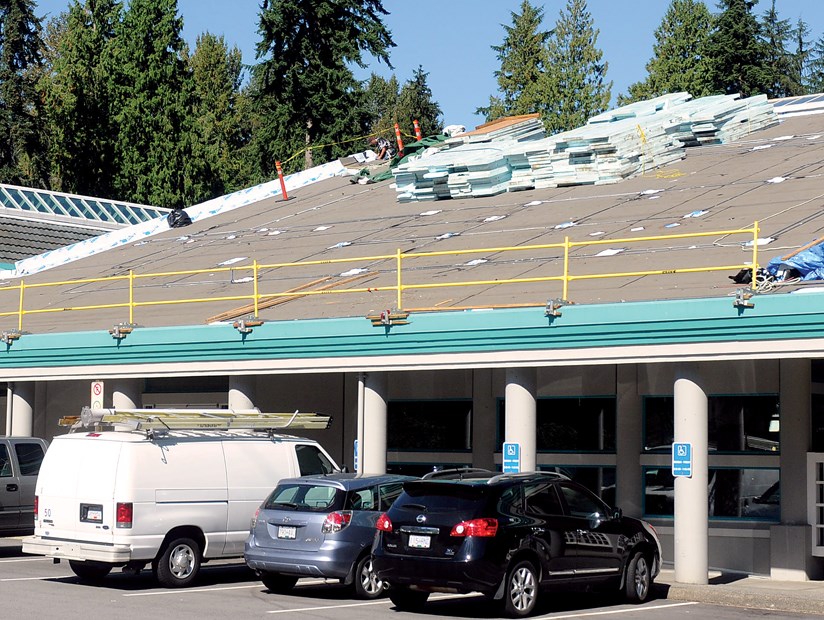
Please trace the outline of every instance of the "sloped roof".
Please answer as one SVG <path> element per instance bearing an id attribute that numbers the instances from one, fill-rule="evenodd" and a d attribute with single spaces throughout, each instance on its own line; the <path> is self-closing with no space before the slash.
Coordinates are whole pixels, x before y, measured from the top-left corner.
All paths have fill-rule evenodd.
<path id="1" fill-rule="evenodd" d="M 493 286 L 496 280 L 561 274 L 564 252 L 558 248 L 505 253 L 498 248 L 562 243 L 566 237 L 577 242 L 748 228 L 758 219 L 761 229 L 760 265 L 822 236 L 821 152 L 824 147 L 824 116 L 803 116 L 788 119 L 736 143 L 689 148 L 685 159 L 614 185 L 540 189 L 507 193 L 492 197 L 448 200 L 428 203 L 398 203 L 391 181 L 363 186 L 340 176 L 289 192 L 289 200 L 270 198 L 77 261 L 26 278 L 26 287 L 44 282 L 156 272 L 205 269 L 214 271 L 135 281 L 135 302 L 171 299 L 224 299 L 210 303 L 136 307 L 135 323 L 146 326 L 197 325 L 248 302 L 227 297 L 252 295 L 251 270 L 219 271 L 220 265 L 248 266 L 313 260 L 313 264 L 299 268 L 272 267 L 260 270 L 260 293 L 279 293 L 323 282 L 333 286 L 348 278 L 364 292 L 348 295 L 329 293 L 294 298 L 259 310 L 265 320 L 358 316 L 395 307 L 396 292 L 378 289 L 396 285 L 395 260 L 370 258 L 346 263 L 328 263 L 333 259 L 393 255 L 397 253 L 494 248 L 478 255 L 429 257 L 404 264 L 404 283 L 433 285 L 451 281 L 486 282 L 475 286 L 405 290 L 402 306 L 406 309 L 540 305 L 561 295 L 560 281 Z M 673 269 L 743 264 L 752 255 L 745 238 L 721 235 L 697 239 L 676 239 L 574 248 L 569 259 L 574 273 L 660 271 L 662 275 L 571 281 L 568 299 L 577 305 L 730 296 L 738 289 L 725 272 L 665 274 Z M 26 307 L 59 308 L 129 302 L 126 280 L 85 283 L 59 289 L 39 288 L 26 290 Z M 104 329 L 129 316 L 126 308 L 26 315 L 24 329 L 37 333 Z M 11 281 L 0 295 L 0 308 L 15 309 L 17 298 Z M 14 316 L 2 318 L 5 326 L 14 323 Z"/>

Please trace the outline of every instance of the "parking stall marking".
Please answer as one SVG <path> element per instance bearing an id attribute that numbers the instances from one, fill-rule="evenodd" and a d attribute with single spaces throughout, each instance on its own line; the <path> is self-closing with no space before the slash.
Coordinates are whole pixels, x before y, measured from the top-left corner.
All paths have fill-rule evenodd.
<path id="1" fill-rule="evenodd" d="M 256 583 L 233 586 L 214 586 L 198 588 L 173 589 L 169 589 L 157 591 L 143 592 L 124 594 L 123 597 L 151 596 L 189 593 L 190 594 L 216 592 L 230 590 L 256 588 L 265 588 L 261 582 L 254 582 Z M 315 579 L 313 580 L 302 580 L 295 586 L 298 588 L 304 586 L 322 585 L 328 582 L 322 579 Z"/>
<path id="2" fill-rule="evenodd" d="M 47 561 L 51 562 L 51 558 L 41 557 L 27 557 L 25 558 L 18 558 L 4 559 L 0 560 L 0 563 L 27 562 L 38 561 Z"/>
<path id="3" fill-rule="evenodd" d="M 374 605 L 391 605 L 392 601 L 387 598 L 376 601 L 372 601 L 357 603 L 300 608 L 273 610 L 266 612 L 269 614 L 294 613 L 317 611 L 358 607 Z M 471 598 L 481 595 L 475 594 L 446 594 L 429 598 L 430 601 L 439 600 L 444 600 L 460 598 Z"/>
<path id="4" fill-rule="evenodd" d="M 614 615 L 626 613 L 637 613 L 645 611 L 657 611 L 674 607 L 691 606 L 699 604 L 698 602 L 681 602 L 679 603 L 665 604 L 659 605 L 612 610 L 561 615 L 545 615 L 537 618 L 537 620 L 550 620 L 569 619 L 600 616 L 607 615 Z"/>
<path id="5" fill-rule="evenodd" d="M 70 575 L 54 576 L 32 577 L 10 578 L 0 578 L 0 582 L 28 581 L 35 580 L 48 580 L 65 579 L 75 577 L 75 575 Z"/>

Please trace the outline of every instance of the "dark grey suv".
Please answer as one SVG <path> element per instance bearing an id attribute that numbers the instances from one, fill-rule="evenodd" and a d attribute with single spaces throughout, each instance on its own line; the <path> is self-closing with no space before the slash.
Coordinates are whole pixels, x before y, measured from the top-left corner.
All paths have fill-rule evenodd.
<path id="1" fill-rule="evenodd" d="M 250 535 L 245 544 L 245 559 L 248 566 L 255 570 L 268 589 L 274 592 L 284 592 L 292 588 L 300 577 L 336 578 L 351 588 L 357 598 L 374 598 L 383 594 L 384 584 L 373 574 L 370 552 L 378 516 L 389 508 L 402 491 L 402 482 L 414 479 L 408 476 L 390 475 L 360 476 L 353 474 L 331 474 L 283 479 L 260 507 L 252 521 Z"/>
<path id="2" fill-rule="evenodd" d="M 533 613 L 542 588 L 554 585 L 568 587 L 601 585 L 621 589 L 632 602 L 646 601 L 661 564 L 661 546 L 653 527 L 644 521 L 623 516 L 619 509 L 612 509 L 584 487 L 559 474 L 541 472 L 521 474 L 471 474 L 461 479 L 435 479 L 404 482 L 404 491 L 391 508 L 378 519 L 372 561 L 378 578 L 389 583 L 389 596 L 398 609 L 420 609 L 431 592 L 480 592 L 499 603 L 506 616 L 519 617 Z"/>

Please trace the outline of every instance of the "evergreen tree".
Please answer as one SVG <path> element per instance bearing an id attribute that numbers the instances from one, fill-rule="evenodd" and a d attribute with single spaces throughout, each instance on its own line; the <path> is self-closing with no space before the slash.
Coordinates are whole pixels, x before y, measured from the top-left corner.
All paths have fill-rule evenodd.
<path id="1" fill-rule="evenodd" d="M 597 46 L 598 31 L 588 10 L 586 0 L 567 0 L 566 10 L 561 12 L 548 46 L 548 66 L 542 81 L 543 103 L 543 120 L 548 131 L 553 133 L 581 126 L 591 117 L 606 110 L 610 102 L 612 82 L 604 83 L 609 63 L 602 60 L 603 53 Z"/>
<path id="2" fill-rule="evenodd" d="M 37 81 L 42 61 L 41 23 L 34 13 L 35 5 L 32 0 L 3 0 L 0 4 L 0 182 L 43 188 L 48 186 L 46 154 L 42 140 L 43 130 L 43 107 L 37 94 Z"/>
<path id="3" fill-rule="evenodd" d="M 388 51 L 395 44 L 380 17 L 387 14 L 380 0 L 262 0 L 259 31 L 261 39 L 257 47 L 257 57 L 260 61 L 253 69 L 252 89 L 257 123 L 253 153 L 262 178 L 272 178 L 276 159 L 288 163 L 287 170 L 299 166 L 291 154 L 304 153 L 303 167 L 311 167 L 315 158 L 326 161 L 345 153 L 347 146 L 340 145 L 350 140 L 358 129 L 362 114 L 362 91 L 350 68 L 352 63 L 364 68 L 363 53 L 367 53 L 390 66 Z"/>
<path id="4" fill-rule="evenodd" d="M 387 138 L 393 131 L 394 123 L 398 122 L 397 114 L 400 94 L 400 86 L 394 73 L 388 80 L 377 74 L 372 73 L 369 79 L 363 87 L 363 100 L 362 107 L 366 116 L 363 134 L 369 134 L 382 135 Z"/>
<path id="5" fill-rule="evenodd" d="M 182 21 L 178 14 L 177 0 L 130 0 L 127 11 L 118 27 L 109 73 L 113 81 L 112 85 L 114 120 L 119 129 L 116 141 L 116 170 L 113 187 L 120 199 L 166 207 L 185 207 L 184 166 L 186 157 L 183 140 L 191 91 L 182 55 L 183 41 L 181 37 Z"/>
<path id="6" fill-rule="evenodd" d="M 621 105 L 632 102 L 656 97 L 667 93 L 688 92 L 695 97 L 702 97 L 711 93 L 711 88 L 708 78 L 708 62 L 705 48 L 714 19 L 702 0 L 672 0 L 661 23 L 655 31 L 656 42 L 653 47 L 653 55 L 646 66 L 648 74 L 644 81 L 635 83 L 630 86 L 628 95 L 619 97 L 618 101 Z"/>
<path id="7" fill-rule="evenodd" d="M 117 128 L 112 124 L 110 87 L 106 58 L 110 55 L 116 28 L 122 17 L 122 3 L 118 0 L 86 0 L 83 4 L 74 0 L 60 22 L 53 20 L 49 26 L 53 33 L 53 48 L 49 49 L 50 72 L 41 82 L 49 112 L 49 139 L 53 186 L 62 191 L 102 197 L 113 197 L 112 178 L 115 161 L 114 151 Z"/>
<path id="8" fill-rule="evenodd" d="M 772 0 L 771 7 L 764 13 L 761 26 L 763 39 L 765 44 L 766 56 L 764 68 L 769 85 L 766 94 L 771 98 L 791 96 L 802 94 L 801 76 L 796 67 L 793 56 L 787 49 L 787 45 L 792 36 L 792 28 L 788 19 L 780 19 L 776 9 L 776 2 Z"/>
<path id="9" fill-rule="evenodd" d="M 792 37 L 795 44 L 795 50 L 792 57 L 793 66 L 792 71 L 799 81 L 801 88 L 801 94 L 808 94 L 814 91 L 810 91 L 810 67 L 809 65 L 812 54 L 811 42 L 809 38 L 811 31 L 808 25 L 800 18 L 799 18 L 792 32 Z"/>
<path id="10" fill-rule="evenodd" d="M 500 69 L 495 71 L 499 95 L 491 95 L 488 107 L 477 108 L 476 113 L 484 115 L 487 122 L 503 116 L 527 114 L 540 111 L 542 103 L 541 83 L 547 64 L 547 41 L 552 33 L 541 30 L 543 11 L 540 7 L 535 7 L 527 0 L 523 0 L 520 8 L 521 14 L 511 12 L 512 26 L 503 25 L 506 35 L 501 45 L 492 47 L 501 63 Z"/>
<path id="11" fill-rule="evenodd" d="M 808 89 L 810 93 L 819 93 L 824 92 L 824 36 L 821 36 L 815 43 L 810 53 L 808 67 Z"/>
<path id="12" fill-rule="evenodd" d="M 760 26 L 752 11 L 757 0 L 719 0 L 718 7 L 723 11 L 716 18 L 715 28 L 711 34 L 708 42 L 707 53 L 710 60 L 710 74 L 713 90 L 727 94 L 739 93 L 745 97 L 756 94 L 768 92 L 772 85 L 769 72 L 766 68 L 768 51 L 759 37 Z"/>
<path id="13" fill-rule="evenodd" d="M 421 131 L 423 136 L 441 133 L 443 129 L 441 118 L 442 112 L 437 102 L 433 101 L 431 90 L 427 83 L 428 73 L 424 72 L 421 65 L 414 71 L 412 79 L 406 82 L 400 93 L 397 111 L 398 123 L 403 134 L 414 136 L 414 120 L 418 120 Z"/>
<path id="14" fill-rule="evenodd" d="M 245 143 L 246 135 L 240 89 L 243 76 L 242 54 L 236 46 L 229 50 L 223 36 L 204 33 L 197 38 L 194 53 L 187 59 L 192 81 L 193 95 L 191 120 L 187 137 L 190 155 L 185 162 L 186 203 L 197 203 L 240 189 L 247 181 L 240 155 Z"/>

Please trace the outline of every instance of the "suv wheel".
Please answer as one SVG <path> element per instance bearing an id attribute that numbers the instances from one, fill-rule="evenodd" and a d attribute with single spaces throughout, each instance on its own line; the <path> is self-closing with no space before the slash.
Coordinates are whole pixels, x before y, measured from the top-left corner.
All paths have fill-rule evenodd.
<path id="1" fill-rule="evenodd" d="M 383 594 L 384 590 L 384 583 L 378 578 L 373 569 L 372 557 L 368 554 L 359 559 L 355 567 L 353 586 L 354 594 L 356 598 L 365 599 L 372 599 L 377 598 Z"/>
<path id="2" fill-rule="evenodd" d="M 527 616 L 533 612 L 536 606 L 539 594 L 538 575 L 534 566 L 530 561 L 524 560 L 515 564 L 507 571 L 503 604 L 504 613 L 510 617 L 522 617 Z"/>
<path id="3" fill-rule="evenodd" d="M 277 593 L 285 593 L 289 591 L 294 587 L 298 580 L 298 577 L 283 575 L 272 572 L 264 572 L 259 576 L 262 582 L 270 592 Z"/>
<path id="4" fill-rule="evenodd" d="M 625 593 L 626 597 L 630 602 L 637 603 L 644 603 L 648 598 L 650 593 L 651 579 L 650 568 L 646 557 L 643 553 L 637 552 L 631 559 L 628 565 L 626 573 Z"/>
<path id="5" fill-rule="evenodd" d="M 163 586 L 169 588 L 183 587 L 187 586 L 196 578 L 200 568 L 200 548 L 197 542 L 189 538 L 180 538 L 172 540 L 167 544 L 162 553 L 153 566 L 157 580 Z"/>
<path id="6" fill-rule="evenodd" d="M 410 589 L 409 588 L 392 586 L 388 591 L 390 600 L 398 610 L 409 611 L 418 611 L 423 608 L 429 596 L 429 593 Z"/>

